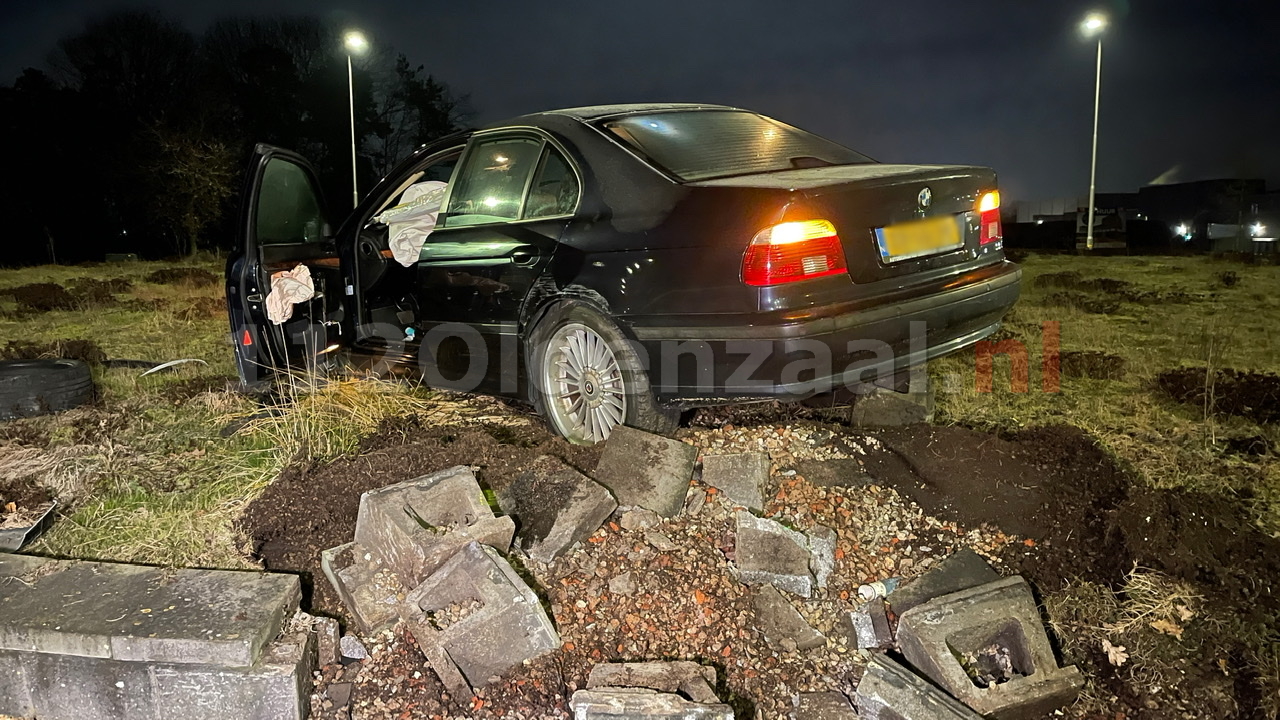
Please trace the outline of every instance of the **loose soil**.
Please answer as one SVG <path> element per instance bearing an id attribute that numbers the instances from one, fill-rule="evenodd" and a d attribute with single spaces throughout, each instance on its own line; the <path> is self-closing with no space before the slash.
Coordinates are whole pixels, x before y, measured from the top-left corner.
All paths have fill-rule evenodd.
<path id="1" fill-rule="evenodd" d="M 352 540 L 361 493 L 458 465 L 472 466 L 481 485 L 498 492 L 541 455 L 551 455 L 582 472 L 594 471 L 600 450 L 575 446 L 551 434 L 539 423 L 515 428 L 509 426 L 433 427 L 413 417 L 387 423 L 361 445 L 359 456 L 321 465 L 306 463 L 291 466 L 248 508 L 241 523 L 254 555 L 269 569 L 302 572 L 305 601 L 313 612 L 338 616 L 344 613 L 338 598 L 319 569 L 319 553 Z"/>
<path id="2" fill-rule="evenodd" d="M 93 340 L 65 339 L 48 342 L 38 342 L 22 340 L 9 341 L 0 351 L 0 360 L 27 360 L 51 358 L 62 358 L 79 360 L 91 364 L 101 364 L 107 359 L 107 355 Z"/>
<path id="3" fill-rule="evenodd" d="M 81 307 L 80 300 L 61 286 L 53 283 L 35 283 L 2 290 L 0 294 L 12 296 L 16 302 L 19 312 L 40 313 L 58 310 L 75 310 Z"/>
<path id="4" fill-rule="evenodd" d="M 1157 375 L 1156 384 L 1161 391 L 1174 400 L 1213 413 L 1220 413 L 1242 417 L 1258 423 L 1273 423 L 1280 420 L 1280 377 L 1275 374 L 1223 369 L 1209 373 L 1205 367 L 1191 367 L 1163 371 Z M 1213 401 L 1205 403 L 1210 396 Z"/>
<path id="5" fill-rule="evenodd" d="M 156 284 L 185 284 L 195 287 L 203 287 L 212 285 L 220 281 L 220 277 L 205 269 L 192 267 L 179 267 L 157 270 L 149 274 L 144 278 L 145 282 Z"/>
<path id="6" fill-rule="evenodd" d="M 1125 471 L 1084 432 L 1071 426 L 1045 427 L 999 436 L 958 427 L 910 427 L 867 432 L 797 418 L 794 408 L 772 420 L 759 408 L 701 411 L 678 436 L 709 453 L 768 451 L 774 467 L 765 514 L 803 531 L 821 523 L 839 532 L 837 568 L 828 591 L 796 605 L 811 623 L 835 641 L 838 613 L 853 607 L 858 583 L 895 575 L 908 582 L 955 549 L 972 546 L 1007 574 L 1022 574 L 1042 593 L 1055 593 L 1083 580 L 1120 590 L 1135 564 L 1189 583 L 1212 604 L 1195 657 L 1229 659 L 1230 684 L 1218 672 L 1186 672 L 1183 680 L 1156 693 L 1111 666 L 1100 652 L 1071 660 L 1115 698 L 1112 709 L 1126 718 L 1262 717 L 1258 686 L 1243 666 L 1240 640 L 1211 624 L 1224 615 L 1263 638 L 1279 631 L 1280 598 L 1272 588 L 1280 574 L 1280 542 L 1256 531 L 1241 508 L 1218 497 L 1154 489 L 1132 483 Z M 565 642 L 564 647 L 517 669 L 473 698 L 448 698 L 409 637 L 400 629 L 375 638 L 374 654 L 356 679 L 352 703 L 355 718 L 396 717 L 408 710 L 421 717 L 565 717 L 568 698 L 597 661 L 686 658 L 718 666 L 721 696 L 745 717 L 785 715 L 792 691 L 854 689 L 864 662 L 836 642 L 805 654 L 772 647 L 752 623 L 749 590 L 731 576 L 733 540 L 732 505 L 695 479 L 694 487 L 708 493 L 704 509 L 658 526 L 680 550 L 668 553 L 646 541 L 643 533 L 608 523 L 579 548 L 547 567 L 526 562 Z M 475 465 L 482 484 L 498 492 L 540 455 L 552 455 L 591 476 L 599 451 L 567 445 L 537 424 L 524 427 L 428 427 L 411 419 L 386 425 L 351 459 L 291 466 L 247 511 L 241 524 L 255 555 L 268 569 L 302 572 L 311 611 L 343 617 L 344 612 L 318 568 L 319 551 L 351 540 L 360 492 L 455 465 Z M 812 460 L 858 463 L 858 482 L 815 485 L 794 470 Z M 608 580 L 628 572 L 639 591 L 624 597 L 608 590 Z M 322 694 L 313 705 L 318 717 L 335 717 Z"/>
<path id="7" fill-rule="evenodd" d="M 48 508 L 53 498 L 47 490 L 32 483 L 20 480 L 0 480 L 0 529 L 8 529 L 32 526 Z"/>
<path id="8" fill-rule="evenodd" d="M 1098 351 L 1062 351 L 1059 356 L 1060 369 L 1063 375 L 1073 378 L 1083 378 L 1103 380 L 1122 380 L 1125 374 L 1126 362 L 1122 357 Z"/>
<path id="9" fill-rule="evenodd" d="M 1120 305 L 1119 301 L 1109 298 L 1099 298 L 1084 293 L 1071 291 L 1060 291 L 1051 294 L 1044 298 L 1043 303 L 1048 306 L 1074 308 L 1082 312 L 1094 314 L 1115 314 L 1119 309 Z"/>

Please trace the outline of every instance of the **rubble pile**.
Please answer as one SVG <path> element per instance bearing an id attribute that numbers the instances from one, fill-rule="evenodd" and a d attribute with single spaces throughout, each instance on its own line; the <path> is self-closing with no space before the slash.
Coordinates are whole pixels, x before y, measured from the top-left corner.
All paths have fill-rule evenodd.
<path id="1" fill-rule="evenodd" d="M 842 502 L 846 493 L 878 493 L 845 453 L 819 458 L 797 458 L 782 472 L 762 441 L 757 449 L 724 446 L 700 453 L 693 445 L 621 427 L 611 437 L 592 476 L 545 456 L 491 496 L 504 515 L 497 515 L 470 469 L 461 466 L 367 493 L 362 497 L 354 542 L 324 552 L 324 571 L 346 606 L 355 632 L 377 639 L 372 656 L 416 646 L 417 664 L 437 676 L 446 696 L 484 717 L 667 718 L 729 718 L 788 714 L 796 720 L 839 718 L 1033 718 L 1071 702 L 1083 682 L 1075 668 L 1058 668 L 1026 581 L 1002 577 L 978 554 L 963 549 L 939 561 L 915 534 L 903 529 L 859 528 Z M 745 706 L 717 696 L 717 669 L 787 695 Z M 514 691 L 564 704 L 544 712 L 486 715 L 489 699 Z M 885 544 L 872 567 L 879 577 L 851 577 L 838 571 L 869 537 Z M 325 710 L 351 698 L 346 672 L 325 670 Z M 661 608 L 690 599 L 699 614 L 677 628 Z M 773 673 L 795 673 L 797 663 L 823 669 L 811 682 L 781 684 Z M 894 565 L 888 548 L 915 540 L 928 555 L 901 556 Z M 385 709 L 414 708 L 415 702 L 390 697 L 395 687 L 375 701 Z M 800 462 L 823 483 L 805 483 L 794 476 Z M 713 651 L 671 653 L 689 642 Z M 452 717 L 442 707 L 423 717 Z M 735 647 L 751 638 L 759 647 Z"/>

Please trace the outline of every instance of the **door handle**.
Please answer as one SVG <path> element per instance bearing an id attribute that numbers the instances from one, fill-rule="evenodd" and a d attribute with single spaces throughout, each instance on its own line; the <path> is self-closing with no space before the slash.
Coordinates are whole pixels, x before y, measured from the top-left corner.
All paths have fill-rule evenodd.
<path id="1" fill-rule="evenodd" d="M 246 301 L 252 303 L 260 303 L 264 301 L 264 296 L 259 293 L 251 294 L 246 297 Z"/>
<path id="2" fill-rule="evenodd" d="M 538 256 L 535 249 L 531 247 L 521 247 L 512 251 L 509 256 L 513 264 L 518 265 L 525 266 L 533 264 Z"/>

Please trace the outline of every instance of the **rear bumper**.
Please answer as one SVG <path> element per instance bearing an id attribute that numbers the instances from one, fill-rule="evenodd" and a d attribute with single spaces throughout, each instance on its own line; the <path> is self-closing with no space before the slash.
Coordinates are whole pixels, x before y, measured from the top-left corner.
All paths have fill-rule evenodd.
<path id="1" fill-rule="evenodd" d="M 651 386 L 660 400 L 671 404 L 696 405 L 699 401 L 770 398 L 796 400 L 841 388 L 855 389 L 858 385 L 881 381 L 934 358 L 966 348 L 995 331 L 1004 315 L 1019 297 L 1021 270 L 1013 263 L 1003 262 L 903 296 L 809 309 L 800 316 L 756 315 L 737 318 L 735 324 L 663 325 L 633 325 L 629 326 L 648 362 Z"/>

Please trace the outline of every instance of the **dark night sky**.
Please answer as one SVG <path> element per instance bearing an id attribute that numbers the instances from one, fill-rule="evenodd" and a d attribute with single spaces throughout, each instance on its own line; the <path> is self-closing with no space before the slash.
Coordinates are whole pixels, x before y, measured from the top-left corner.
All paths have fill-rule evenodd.
<path id="1" fill-rule="evenodd" d="M 1266 177 L 1273 188 L 1280 184 L 1280 0 L 1110 0 L 958 2 L 952 0 L 795 2 L 655 0 L 614 9 L 609 2 L 573 0 L 433 3 L 407 0 L 189 0 L 151 4 L 198 32 L 217 16 L 262 13 L 319 13 L 365 29 L 374 43 L 389 43 L 461 92 L 469 93 L 479 123 L 538 109 L 600 103 L 667 100 L 720 102 L 755 109 L 825 135 L 884 161 L 977 163 L 996 167 L 1007 197 L 1032 199 L 1086 194 L 1094 74 L 1094 45 L 1078 36 L 1076 25 L 1089 8 L 1110 9 L 1113 24 L 1105 40 L 1098 191 L 1130 191 L 1172 171 L 1176 180 L 1234 176 Z M 0 9 L 0 77 L 9 83 L 24 66 L 41 66 L 58 38 L 80 30 L 87 19 L 127 5 L 75 0 L 5 1 Z"/>

